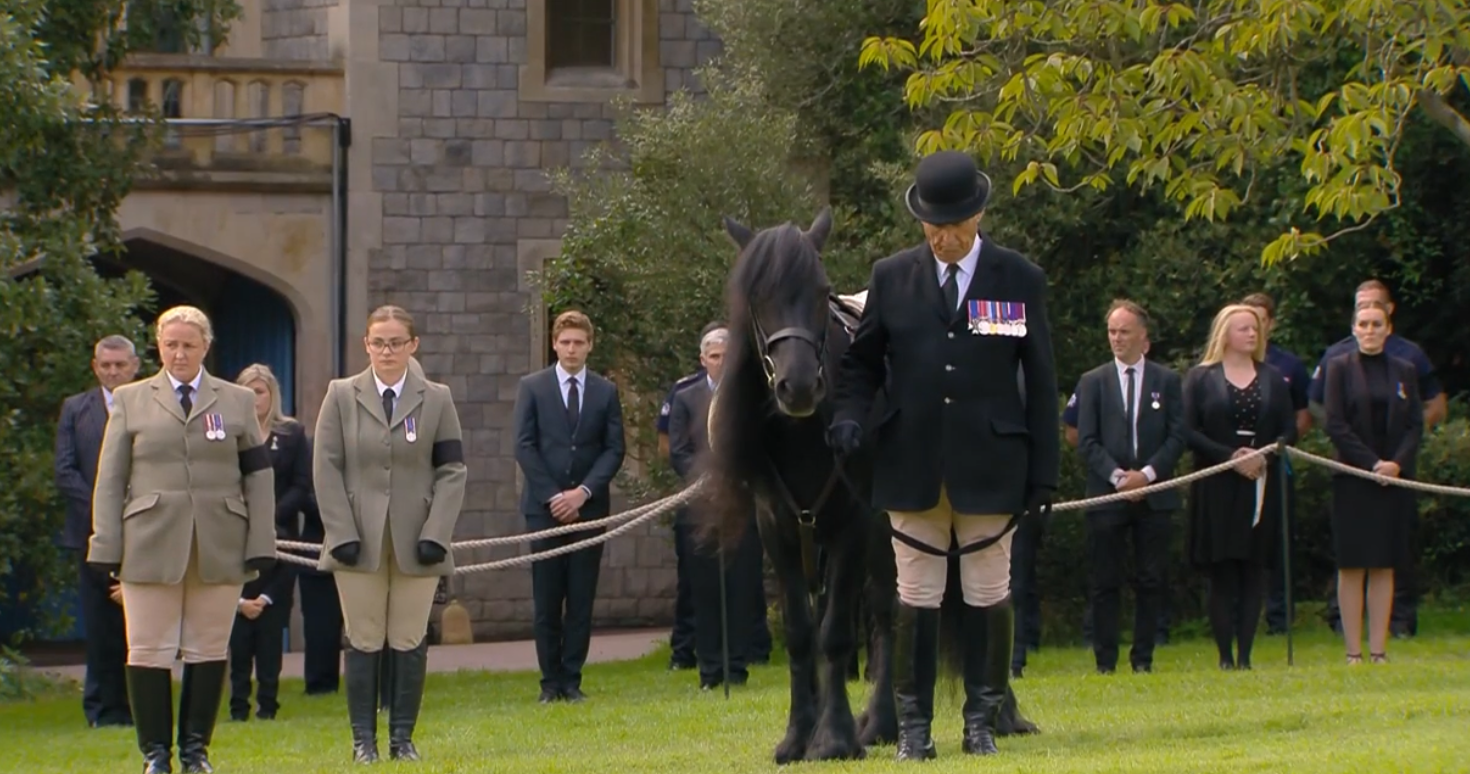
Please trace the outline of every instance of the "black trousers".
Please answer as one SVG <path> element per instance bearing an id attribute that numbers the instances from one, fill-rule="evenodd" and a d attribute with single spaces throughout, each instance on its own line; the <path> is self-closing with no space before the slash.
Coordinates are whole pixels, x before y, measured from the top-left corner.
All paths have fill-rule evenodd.
<path id="1" fill-rule="evenodd" d="M 744 682 L 747 677 L 757 630 L 756 596 L 753 592 L 754 583 L 760 579 L 763 553 L 753 519 L 737 548 L 725 552 L 723 557 L 731 682 Z M 689 561 L 695 612 L 697 661 L 701 685 L 717 685 L 723 681 L 722 642 L 725 633 L 721 625 L 721 557 L 713 545 L 696 546 Z"/>
<path id="2" fill-rule="evenodd" d="M 1132 540 L 1134 557 L 1134 585 L 1136 605 L 1130 663 L 1135 667 L 1148 667 L 1152 665 L 1164 579 L 1163 569 L 1167 561 L 1172 525 L 1169 511 L 1153 511 L 1146 503 L 1129 503 L 1118 509 L 1091 511 L 1086 515 L 1090 550 L 1090 586 L 1094 617 L 1092 642 L 1097 666 L 1102 669 L 1115 669 L 1118 658 L 1121 597 L 1127 543 Z"/>
<path id="3" fill-rule="evenodd" d="M 126 684 L 127 641 L 123 608 L 109 597 L 111 582 L 89 568 L 85 561 L 86 551 L 77 551 L 79 601 L 84 632 L 86 669 L 83 690 L 83 709 L 89 725 L 131 724 L 131 714 Z"/>
<path id="4" fill-rule="evenodd" d="M 343 631 L 343 618 L 335 578 L 329 573 L 303 572 L 298 575 L 303 619 L 305 691 L 308 695 L 334 693 L 339 690 Z"/>
<path id="5" fill-rule="evenodd" d="M 1417 610 L 1420 594 L 1418 583 L 1418 565 L 1422 550 L 1420 542 L 1420 521 L 1418 510 L 1409 510 L 1410 548 L 1408 561 L 1394 569 L 1394 590 L 1390 621 L 1391 631 L 1395 634 L 1417 635 Z M 1340 627 L 1340 612 L 1337 594 L 1337 575 L 1333 573 L 1326 612 L 1327 623 L 1334 628 Z M 1366 593 L 1366 578 L 1363 592 Z"/>
<path id="6" fill-rule="evenodd" d="M 556 557 L 535 562 L 532 566 L 533 600 L 533 629 L 543 690 L 564 691 L 580 687 L 591 638 L 593 606 L 596 595 L 604 543 Z M 550 550 L 601 534 L 599 529 L 531 541 L 532 552 Z"/>
<path id="7" fill-rule="evenodd" d="M 673 525 L 674 546 L 676 557 L 676 595 L 673 625 L 670 640 L 672 654 L 670 664 L 681 667 L 695 666 L 695 612 L 689 574 L 689 556 L 692 551 L 693 528 L 688 522 L 687 509 L 681 509 L 677 512 Z"/>
<path id="8" fill-rule="evenodd" d="M 259 715 L 273 717 L 279 708 L 278 696 L 283 654 L 283 638 L 290 616 L 292 600 L 289 594 L 284 600 L 276 600 L 265 608 L 257 618 L 252 620 L 237 612 L 230 638 L 229 673 L 231 692 L 229 703 L 232 718 L 242 718 L 249 713 L 251 690 L 251 674 L 253 665 L 256 685 L 256 703 Z"/>
<path id="9" fill-rule="evenodd" d="M 1295 604 L 1289 613 L 1286 607 L 1285 582 L 1285 563 L 1274 557 L 1274 565 L 1267 572 L 1265 595 L 1265 617 L 1268 633 L 1281 633 L 1285 631 L 1289 620 L 1294 619 Z M 1287 494 L 1287 502 L 1285 515 L 1288 531 L 1288 544 L 1294 552 L 1297 527 L 1296 518 L 1296 494 L 1293 475 L 1286 478 Z M 1297 566 L 1293 561 L 1293 567 Z"/>
<path id="10" fill-rule="evenodd" d="M 1021 520 L 1012 539 L 1011 556 L 1011 590 L 1014 612 L 1014 642 L 1012 654 L 1012 667 L 1017 669 L 1025 667 L 1028 649 L 1039 649 L 1041 637 L 1040 590 L 1037 579 L 1037 562 L 1040 547 L 1050 520 L 1050 513 L 1043 517 L 1029 516 Z"/>

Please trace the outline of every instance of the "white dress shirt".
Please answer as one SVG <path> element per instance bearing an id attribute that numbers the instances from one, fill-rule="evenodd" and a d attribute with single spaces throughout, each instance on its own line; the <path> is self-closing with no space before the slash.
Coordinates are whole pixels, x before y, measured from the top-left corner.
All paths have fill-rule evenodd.
<path id="1" fill-rule="evenodd" d="M 574 374 L 567 372 L 559 362 L 554 365 L 554 371 L 557 377 L 563 406 L 569 408 L 570 383 L 576 381 L 578 389 L 578 414 L 580 418 L 582 409 L 585 405 L 586 389 L 586 370 L 585 366 Z M 578 485 L 589 499 L 592 495 L 591 489 L 584 485 Z M 558 493 L 551 498 L 552 501 L 556 499 L 562 495 Z"/>
<path id="2" fill-rule="evenodd" d="M 201 368 L 192 381 L 188 383 L 191 388 L 191 402 L 197 397 L 199 389 L 205 369 Z M 166 372 L 176 397 L 181 398 L 180 388 L 184 383 L 174 377 L 171 372 Z"/>
<path id="3" fill-rule="evenodd" d="M 959 268 L 956 278 L 958 291 L 957 295 L 958 303 L 963 304 L 970 283 L 973 278 L 978 261 L 978 257 L 981 247 L 981 238 L 977 235 L 969 252 L 958 262 Z M 942 288 L 946 278 L 949 265 L 935 257 L 935 261 L 938 280 Z"/>
<path id="4" fill-rule="evenodd" d="M 392 400 L 392 405 L 395 412 L 398 405 L 402 397 L 405 384 L 407 371 L 399 378 L 395 384 L 389 385 L 382 381 L 374 369 L 374 378 L 377 391 L 381 399 L 385 392 L 391 388 L 394 392 L 394 396 Z M 391 424 L 393 417 L 391 415 L 387 418 Z"/>
<path id="5" fill-rule="evenodd" d="M 113 413 L 114 407 L 114 397 L 112 391 L 105 387 L 101 387 L 102 394 L 104 398 L 105 407 L 109 416 Z"/>
<path id="6" fill-rule="evenodd" d="M 1134 386 L 1133 402 L 1134 408 L 1133 424 L 1130 428 L 1130 439 L 1133 455 L 1137 455 L 1138 447 L 1137 426 L 1138 418 L 1144 409 L 1142 397 L 1145 366 L 1145 358 L 1141 356 L 1136 363 L 1127 364 L 1115 358 L 1120 395 L 1126 412 L 1128 401 L 1127 387 L 1128 379 L 1126 372 L 1129 368 L 1133 368 Z M 1152 466 L 1146 466 L 1141 470 L 1150 484 L 1156 481 L 1156 473 Z M 1125 474 L 1123 470 L 1119 469 L 1114 471 L 1110 478 L 1115 487 L 1121 482 Z"/>

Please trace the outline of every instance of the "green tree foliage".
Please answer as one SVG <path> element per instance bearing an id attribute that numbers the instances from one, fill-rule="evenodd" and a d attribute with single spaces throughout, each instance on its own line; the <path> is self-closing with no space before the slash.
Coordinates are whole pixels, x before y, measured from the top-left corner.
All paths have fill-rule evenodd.
<path id="1" fill-rule="evenodd" d="M 1260 173 L 1289 158 L 1299 160 L 1305 213 L 1349 225 L 1327 235 L 1293 226 L 1265 246 L 1261 256 L 1269 263 L 1319 250 L 1330 240 L 1399 205 L 1403 180 L 1395 162 L 1409 118 L 1418 108 L 1470 149 L 1470 123 L 1451 104 L 1470 95 L 1470 2 L 1385 2 L 1374 0 L 1206 0 L 1190 4 L 1131 0 L 930 0 L 919 42 L 881 34 L 866 39 L 859 61 L 910 72 L 904 93 L 911 106 L 945 108 L 943 124 L 919 137 L 924 152 L 944 147 L 975 149 L 984 157 L 1022 161 L 1013 189 L 1040 181 L 1055 190 L 1106 189 L 1121 177 L 1129 186 L 1160 186 L 1166 199 L 1183 205 L 1186 218 L 1223 219 L 1258 191 Z"/>
<path id="2" fill-rule="evenodd" d="M 94 385 L 87 361 L 92 344 L 105 334 L 122 333 L 144 343 L 134 311 L 151 298 L 142 276 L 104 281 L 92 268 L 90 256 L 120 248 L 114 213 L 136 177 L 146 171 L 148 144 L 158 136 L 156 124 L 125 120 L 117 109 L 72 86 L 73 73 L 97 82 L 137 47 L 153 45 L 165 29 L 182 45 L 198 44 L 201 29 L 221 30 L 239 11 L 235 5 L 215 0 L 10 0 L 0 12 L 0 112 L 7 126 L 0 134 L 0 367 L 8 376 L 0 385 L 0 470 L 6 470 L 6 487 L 0 487 L 0 577 L 19 578 L 22 588 L 64 589 L 73 574 L 51 546 L 63 512 L 52 482 L 55 423 L 62 398 Z"/>

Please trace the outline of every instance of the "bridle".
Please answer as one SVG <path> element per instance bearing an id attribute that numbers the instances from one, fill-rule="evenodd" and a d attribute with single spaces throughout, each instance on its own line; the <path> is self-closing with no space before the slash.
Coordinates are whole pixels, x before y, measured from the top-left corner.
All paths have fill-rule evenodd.
<path id="1" fill-rule="evenodd" d="M 761 365 L 766 377 L 768 388 L 773 388 L 775 380 L 775 364 L 769 353 L 771 348 L 778 342 L 788 339 L 797 339 L 806 342 L 814 348 L 818 361 L 818 378 L 825 378 L 825 361 L 827 353 L 827 339 L 829 324 L 824 324 L 819 334 L 814 334 L 808 329 L 793 326 L 780 329 L 766 336 L 753 307 L 748 307 L 755 346 Z"/>

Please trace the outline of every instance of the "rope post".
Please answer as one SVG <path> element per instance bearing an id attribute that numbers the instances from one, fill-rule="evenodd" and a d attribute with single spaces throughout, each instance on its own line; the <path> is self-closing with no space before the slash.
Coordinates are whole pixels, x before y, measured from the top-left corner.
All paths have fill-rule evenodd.
<path id="1" fill-rule="evenodd" d="M 724 545 L 719 545 L 717 550 L 719 577 L 722 669 L 724 695 L 727 701 L 730 696 L 730 664 L 729 641 L 729 625 L 727 603 L 727 586 L 725 574 L 725 568 Z"/>
<path id="2" fill-rule="evenodd" d="M 1293 485 L 1290 476 L 1289 446 L 1283 441 L 1278 441 L 1278 465 L 1280 473 L 1279 497 L 1281 510 L 1283 599 L 1285 608 L 1287 659 L 1288 668 L 1294 666 L 1294 647 L 1293 630 L 1294 608 L 1292 592 L 1291 548 L 1291 533 L 1289 515 L 1289 498 L 1288 487 Z"/>

